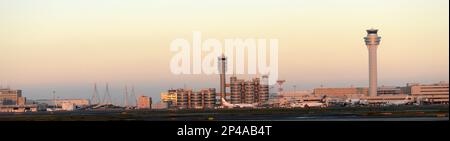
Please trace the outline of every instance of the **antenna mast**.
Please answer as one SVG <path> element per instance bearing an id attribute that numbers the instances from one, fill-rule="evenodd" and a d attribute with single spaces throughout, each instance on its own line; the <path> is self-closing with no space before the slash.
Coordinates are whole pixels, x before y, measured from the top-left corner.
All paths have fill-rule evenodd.
<path id="1" fill-rule="evenodd" d="M 100 100 L 98 94 L 99 96 L 97 86 L 95 82 L 94 84 L 94 90 L 93 94 L 91 98 L 92 104 L 100 104 Z"/>
<path id="2" fill-rule="evenodd" d="M 134 85 L 132 85 L 132 90 L 131 90 L 132 92 L 131 92 L 131 98 L 132 98 L 133 102 L 132 102 L 134 106 L 137 106 L 137 99 L 135 95 L 135 89 L 134 89 Z M 133 103 L 134 102 L 134 103 Z"/>
<path id="3" fill-rule="evenodd" d="M 125 87 L 125 96 L 124 103 L 124 107 L 128 107 L 128 89 L 126 84 Z"/>
<path id="4" fill-rule="evenodd" d="M 109 85 L 110 84 L 106 83 L 106 89 L 103 101 L 103 104 L 112 104 L 112 101 L 111 96 L 109 90 Z"/>

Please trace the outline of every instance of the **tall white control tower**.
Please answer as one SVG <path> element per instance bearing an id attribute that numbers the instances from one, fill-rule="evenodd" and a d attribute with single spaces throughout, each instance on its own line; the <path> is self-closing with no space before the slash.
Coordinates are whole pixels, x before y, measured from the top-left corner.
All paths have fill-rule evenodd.
<path id="1" fill-rule="evenodd" d="M 369 53 L 369 96 L 377 96 L 377 50 L 379 43 L 380 45 L 381 37 L 379 37 L 377 33 L 378 31 L 378 29 L 369 29 L 365 31 L 367 31 L 367 35 L 368 36 L 364 37 L 365 43 L 368 49 Z"/>
<path id="2" fill-rule="evenodd" d="M 224 54 L 222 54 L 222 55 L 218 57 L 218 66 L 220 77 L 220 97 L 221 99 L 225 99 L 226 95 L 226 75 L 227 67 L 226 69 L 227 65 L 227 56 L 226 58 Z"/>

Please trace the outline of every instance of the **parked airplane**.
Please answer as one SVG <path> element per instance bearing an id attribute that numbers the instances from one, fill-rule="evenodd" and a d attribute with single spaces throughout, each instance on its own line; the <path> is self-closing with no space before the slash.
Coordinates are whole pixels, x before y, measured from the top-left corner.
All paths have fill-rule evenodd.
<path id="1" fill-rule="evenodd" d="M 294 103 L 290 104 L 290 107 L 296 108 L 297 107 L 303 108 L 312 107 L 326 107 L 328 106 L 327 97 L 325 96 L 319 101 L 312 101 L 304 102 Z"/>
<path id="2" fill-rule="evenodd" d="M 320 102 L 303 102 L 299 103 L 293 103 L 289 105 L 294 108 L 298 107 L 302 108 L 313 107 L 326 107 L 328 106 L 324 103 Z"/>
<path id="3" fill-rule="evenodd" d="M 351 99 L 347 99 L 345 102 L 345 104 L 352 105 L 367 105 L 369 104 L 367 100 L 363 99 L 355 98 Z"/>
<path id="4" fill-rule="evenodd" d="M 249 104 L 232 104 L 228 102 L 223 98 L 221 98 L 222 104 L 224 107 L 233 108 L 255 108 L 257 105 L 257 103 Z"/>
<path id="5" fill-rule="evenodd" d="M 385 104 L 390 105 L 405 105 L 414 103 L 414 99 L 410 98 L 412 97 L 407 96 L 404 100 L 399 100 L 389 101 Z"/>

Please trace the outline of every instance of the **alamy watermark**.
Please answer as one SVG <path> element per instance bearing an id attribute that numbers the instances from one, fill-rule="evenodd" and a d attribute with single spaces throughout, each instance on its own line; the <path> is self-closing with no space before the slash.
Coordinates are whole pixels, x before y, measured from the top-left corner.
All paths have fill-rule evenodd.
<path id="1" fill-rule="evenodd" d="M 180 38 L 174 39 L 170 44 L 170 51 L 175 53 L 170 62 L 170 69 L 173 74 L 178 75 L 207 74 L 205 75 L 219 74 L 217 58 L 223 54 L 227 59 L 226 74 L 244 74 L 253 75 L 257 74 L 262 75 L 268 75 L 269 79 L 268 80 L 269 85 L 275 84 L 278 79 L 278 51 L 279 43 L 278 39 L 266 39 L 244 38 L 246 39 L 238 38 L 227 38 L 222 41 L 214 38 L 207 38 L 203 40 L 201 32 L 193 31 L 192 43 L 186 39 Z"/>

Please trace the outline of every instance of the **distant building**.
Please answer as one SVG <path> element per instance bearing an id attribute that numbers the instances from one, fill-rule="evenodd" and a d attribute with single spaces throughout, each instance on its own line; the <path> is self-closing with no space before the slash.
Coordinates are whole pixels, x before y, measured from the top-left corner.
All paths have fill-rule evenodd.
<path id="1" fill-rule="evenodd" d="M 160 102 L 156 103 L 152 105 L 152 109 L 167 109 L 168 107 L 168 103 L 163 102 Z"/>
<path id="2" fill-rule="evenodd" d="M 407 85 L 402 87 L 394 86 L 382 86 L 377 88 L 377 96 L 368 96 L 368 88 L 315 88 L 313 92 L 315 96 L 325 96 L 333 98 L 344 99 L 352 98 L 361 99 L 366 99 L 370 103 L 385 103 L 388 101 L 397 101 L 406 100 L 415 101 L 420 103 L 423 102 L 431 104 L 445 104 L 449 102 L 449 84 L 446 82 L 438 82 L 440 83 L 430 84 L 408 83 Z"/>
<path id="3" fill-rule="evenodd" d="M 39 111 L 39 109 L 38 105 L 34 104 L 35 105 L 0 105 L 0 112 L 35 112 Z"/>
<path id="4" fill-rule="evenodd" d="M 34 103 L 28 104 L 27 105 L 27 100 L 26 98 L 22 96 L 22 90 L 16 90 L 8 88 L 1 88 L 0 91 L 0 112 L 35 112 L 40 110 L 37 104 L 32 104 Z"/>
<path id="5" fill-rule="evenodd" d="M 160 101 L 164 103 L 167 103 L 167 106 L 170 107 L 175 107 L 177 104 L 177 91 L 172 89 L 171 89 L 166 92 L 162 92 L 160 95 Z"/>
<path id="6" fill-rule="evenodd" d="M 301 91 L 283 91 L 279 93 L 280 98 L 281 97 L 292 98 L 299 98 L 311 96 L 313 95 L 313 90 L 305 90 Z"/>
<path id="7" fill-rule="evenodd" d="M 346 97 L 363 96 L 367 96 L 368 94 L 368 88 L 362 87 L 357 87 L 355 88 L 315 88 L 313 93 L 314 93 L 315 96 L 320 96 L 337 97 Z"/>
<path id="8" fill-rule="evenodd" d="M 65 102 L 61 104 L 61 109 L 65 111 L 72 111 L 76 109 L 76 105 L 73 103 L 67 102 Z"/>
<path id="9" fill-rule="evenodd" d="M 73 104 L 76 107 L 84 107 L 90 105 L 90 100 L 88 99 L 40 99 L 38 100 L 33 100 L 37 103 L 46 104 L 52 107 L 63 107 L 61 106 L 65 103 L 69 103 Z M 65 104 L 68 105 L 70 104 Z"/>
<path id="10" fill-rule="evenodd" d="M 443 82 L 443 81 L 438 83 L 432 84 L 424 84 L 412 83 L 408 83 L 407 86 L 411 95 L 425 101 L 432 103 L 448 103 L 449 99 L 449 83 L 447 82 Z"/>
<path id="11" fill-rule="evenodd" d="M 152 102 L 152 98 L 147 96 L 140 96 L 138 99 L 138 105 L 137 105 L 138 107 L 136 108 L 141 109 L 151 109 L 152 107 L 151 108 Z"/>
<path id="12" fill-rule="evenodd" d="M 26 98 L 24 97 L 22 97 L 22 91 L 20 90 L 15 90 L 8 88 L 4 89 L 0 89 L 0 105 L 25 105 L 26 102 Z"/>
<path id="13" fill-rule="evenodd" d="M 267 76 L 262 76 L 262 80 L 259 78 L 254 78 L 251 80 L 247 80 L 239 79 L 238 80 L 236 76 L 232 76 L 231 78 L 230 76 L 230 85 L 229 83 L 230 91 L 231 103 L 234 104 L 240 104 L 244 103 L 247 104 L 251 104 L 255 103 L 264 104 L 268 102 L 269 98 L 269 87 L 267 82 L 268 80 Z"/>
<path id="14" fill-rule="evenodd" d="M 409 92 L 407 88 L 408 87 L 404 87 L 390 86 L 380 86 L 382 87 L 378 87 L 377 92 L 379 96 L 384 95 L 401 95 L 410 94 L 407 92 Z"/>
<path id="15" fill-rule="evenodd" d="M 177 100 L 176 105 L 177 103 L 177 108 L 182 109 L 204 109 L 213 108 L 215 107 L 216 99 L 216 89 L 214 88 L 210 88 L 208 89 L 202 89 L 199 91 L 194 91 L 191 89 L 177 89 L 176 92 L 177 96 Z"/>

